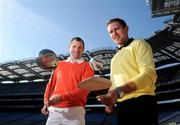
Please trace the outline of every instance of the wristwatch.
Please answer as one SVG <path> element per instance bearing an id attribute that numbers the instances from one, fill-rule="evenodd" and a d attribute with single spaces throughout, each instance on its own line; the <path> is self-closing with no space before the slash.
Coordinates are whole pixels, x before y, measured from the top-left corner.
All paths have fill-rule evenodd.
<path id="1" fill-rule="evenodd" d="M 115 90 L 118 96 L 118 98 L 122 98 L 124 95 L 124 93 L 121 89 L 121 87 L 116 87 L 116 89 Z"/>

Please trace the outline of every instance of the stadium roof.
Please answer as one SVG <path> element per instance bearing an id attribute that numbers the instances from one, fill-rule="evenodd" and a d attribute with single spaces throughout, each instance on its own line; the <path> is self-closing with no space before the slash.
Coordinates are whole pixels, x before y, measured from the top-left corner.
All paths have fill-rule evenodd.
<path id="1" fill-rule="evenodd" d="M 154 59 L 156 67 L 157 68 L 168 64 L 180 64 L 180 23 L 174 23 L 171 21 L 165 23 L 165 28 L 157 32 L 152 36 L 151 37 L 146 39 L 151 46 L 153 50 Z M 0 83 L 17 83 L 30 82 L 43 81 L 47 81 L 51 75 L 51 71 L 47 71 L 39 67 L 36 62 L 36 58 L 32 59 L 22 60 L 8 62 L 0 64 Z M 98 48 L 98 49 L 90 51 L 86 51 L 83 55 L 83 57 L 87 60 L 88 60 L 92 57 L 97 58 L 95 59 L 100 59 L 103 61 L 104 65 L 102 72 L 103 75 L 109 75 L 110 61 L 112 57 L 116 52 L 118 50 L 115 48 Z M 57 59 L 61 60 L 65 59 L 69 56 L 67 55 L 60 54 Z"/>
<path id="2" fill-rule="evenodd" d="M 151 46 L 153 50 L 154 60 L 157 68 L 158 67 L 166 64 L 175 63 L 180 63 L 180 23 L 173 23 L 171 20 L 166 22 L 166 27 L 162 30 L 160 30 L 157 32 L 151 37 L 147 39 L 148 42 Z"/>
<path id="3" fill-rule="evenodd" d="M 17 83 L 30 82 L 43 81 L 47 81 L 49 78 L 51 74 L 51 71 L 47 71 L 41 68 L 37 65 L 36 58 L 33 59 L 25 60 L 14 61 L 3 63 L 0 64 L 0 83 Z M 103 71 L 106 72 L 106 70 L 109 70 L 110 60 L 112 57 L 116 52 L 116 50 L 111 48 L 105 48 L 107 49 L 102 49 L 94 50 L 91 52 L 87 51 L 87 52 L 83 54 L 83 58 L 84 56 L 85 60 L 89 60 L 92 57 L 102 59 L 104 64 Z M 69 56 L 65 55 L 59 55 L 58 58 L 60 60 L 66 59 Z"/>

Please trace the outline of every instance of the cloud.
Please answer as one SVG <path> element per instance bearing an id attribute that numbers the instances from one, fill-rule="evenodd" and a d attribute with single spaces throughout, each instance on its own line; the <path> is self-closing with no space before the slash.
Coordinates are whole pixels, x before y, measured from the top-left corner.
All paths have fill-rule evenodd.
<path id="1" fill-rule="evenodd" d="M 33 48 L 35 45 L 37 49 L 39 46 L 44 47 L 49 47 L 49 43 L 55 43 L 61 39 L 62 41 L 63 37 L 68 37 L 69 32 L 64 29 L 63 27 L 56 24 L 51 20 L 48 18 L 43 16 L 29 8 L 20 3 L 15 0 L 0 0 L 0 39 L 0 53 L 6 53 L 1 55 L 0 55 L 0 59 L 1 59 L 7 55 L 10 55 L 10 58 L 15 58 L 25 56 L 31 56 Z M 27 42 L 28 44 L 30 46 L 27 46 Z M 13 52 L 16 51 L 16 53 Z"/>

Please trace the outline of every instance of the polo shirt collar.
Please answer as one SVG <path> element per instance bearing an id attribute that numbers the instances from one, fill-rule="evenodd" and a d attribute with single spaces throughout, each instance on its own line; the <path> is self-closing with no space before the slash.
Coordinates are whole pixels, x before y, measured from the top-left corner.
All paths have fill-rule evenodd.
<path id="1" fill-rule="evenodd" d="M 66 62 L 77 63 L 81 63 L 85 61 L 84 58 L 81 57 L 80 59 L 73 59 L 72 57 L 68 57 L 66 60 Z"/>

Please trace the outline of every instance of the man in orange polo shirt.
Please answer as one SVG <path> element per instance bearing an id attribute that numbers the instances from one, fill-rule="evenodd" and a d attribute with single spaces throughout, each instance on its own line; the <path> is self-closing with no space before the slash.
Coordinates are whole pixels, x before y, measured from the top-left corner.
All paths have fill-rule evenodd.
<path id="1" fill-rule="evenodd" d="M 79 82 L 87 78 L 94 76 L 94 70 L 91 68 L 89 63 L 85 61 L 82 57 L 82 55 L 84 51 L 84 41 L 79 37 L 75 37 L 71 40 L 69 48 L 70 56 L 66 59 L 68 60 L 59 61 L 57 65 L 57 67 L 54 71 L 52 77 L 46 87 L 46 89 L 44 95 L 44 106 L 41 110 L 41 112 L 45 115 L 49 114 L 46 125 L 85 125 L 85 105 L 87 100 L 88 90 L 78 89 L 77 86 Z"/>

